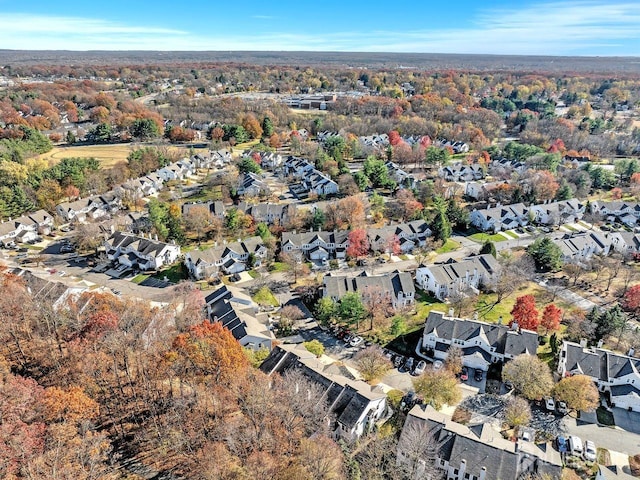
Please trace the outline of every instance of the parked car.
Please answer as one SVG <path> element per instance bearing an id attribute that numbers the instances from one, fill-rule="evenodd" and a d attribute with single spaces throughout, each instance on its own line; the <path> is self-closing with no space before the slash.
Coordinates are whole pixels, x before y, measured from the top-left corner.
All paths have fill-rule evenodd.
<path id="1" fill-rule="evenodd" d="M 442 368 L 443 366 L 443 362 L 440 360 L 435 360 L 433 363 L 433 368 L 434 370 L 438 370 Z"/>
<path id="2" fill-rule="evenodd" d="M 393 364 L 395 368 L 399 368 L 403 365 L 405 361 L 405 357 L 402 355 L 398 354 L 393 357 Z"/>
<path id="3" fill-rule="evenodd" d="M 542 227 L 541 230 L 545 233 L 551 233 L 551 228 L 547 227 Z"/>
<path id="4" fill-rule="evenodd" d="M 558 401 L 556 405 L 557 412 L 562 415 L 566 415 L 568 412 L 568 408 L 565 402 L 561 401 Z"/>
<path id="5" fill-rule="evenodd" d="M 427 365 L 425 361 L 424 360 L 420 360 L 416 365 L 411 375 L 418 376 L 424 373 Z"/>
<path id="6" fill-rule="evenodd" d="M 412 371 L 414 364 L 415 360 L 413 359 L 415 358 L 409 357 L 403 366 L 402 371 L 408 372 Z"/>
<path id="7" fill-rule="evenodd" d="M 354 336 L 349 342 L 349 345 L 352 347 L 356 347 L 361 345 L 364 343 L 364 339 L 362 337 L 358 336 Z"/>
<path id="8" fill-rule="evenodd" d="M 463 382 L 464 381 L 468 380 L 468 371 L 467 367 L 463 366 L 460 374 L 460 378 Z"/>
<path id="9" fill-rule="evenodd" d="M 555 442 L 557 450 L 561 453 L 563 453 L 567 452 L 567 448 L 568 448 L 567 444 L 567 440 L 566 438 L 562 436 L 558 436 Z"/>
<path id="10" fill-rule="evenodd" d="M 568 439 L 568 450 L 571 455 L 578 456 L 582 456 L 583 452 L 583 446 L 582 441 L 578 436 L 571 435 Z"/>
<path id="11" fill-rule="evenodd" d="M 530 232 L 534 232 L 536 231 L 535 227 L 534 227 L 530 225 L 525 227 L 526 231 Z"/>
<path id="12" fill-rule="evenodd" d="M 513 390 L 514 387 L 512 383 L 513 382 L 507 381 L 503 383 L 507 391 L 509 391 Z"/>
<path id="13" fill-rule="evenodd" d="M 596 461 L 597 455 L 596 447 L 593 441 L 588 440 L 584 442 L 584 452 L 583 456 L 586 461 L 588 461 L 592 462 Z"/>
<path id="14" fill-rule="evenodd" d="M 477 382 L 479 382 L 483 380 L 484 373 L 482 369 L 476 368 L 474 372 L 474 380 Z"/>
<path id="15" fill-rule="evenodd" d="M 555 402 L 553 398 L 551 397 L 549 397 L 544 399 L 545 403 L 545 408 L 548 410 L 553 412 L 555 409 Z"/>

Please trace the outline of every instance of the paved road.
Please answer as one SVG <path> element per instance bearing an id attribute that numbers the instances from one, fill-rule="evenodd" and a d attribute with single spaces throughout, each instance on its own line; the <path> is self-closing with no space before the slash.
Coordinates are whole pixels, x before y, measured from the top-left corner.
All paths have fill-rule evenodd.
<path id="1" fill-rule="evenodd" d="M 568 433 L 580 437 L 583 441 L 587 440 L 591 440 L 595 442 L 597 447 L 603 447 L 609 450 L 623 453 L 629 455 L 634 455 L 640 452 L 640 435 L 617 428 L 600 426 L 596 424 L 584 424 L 571 417 L 566 417 L 564 422 Z"/>

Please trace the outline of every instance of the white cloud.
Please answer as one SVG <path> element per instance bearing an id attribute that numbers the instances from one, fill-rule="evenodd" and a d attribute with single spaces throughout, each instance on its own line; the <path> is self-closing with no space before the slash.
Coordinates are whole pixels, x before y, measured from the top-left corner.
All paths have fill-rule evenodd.
<path id="1" fill-rule="evenodd" d="M 522 8 L 484 10 L 472 19 L 472 26 L 468 28 L 446 28 L 438 21 L 425 20 L 429 26 L 419 30 L 391 31 L 301 33 L 283 33 L 291 24 L 268 23 L 270 28 L 283 28 L 280 32 L 254 32 L 249 36 L 237 27 L 234 33 L 220 33 L 214 37 L 209 34 L 201 35 L 176 29 L 129 25 L 101 20 L 72 17 L 52 17 L 43 15 L 7 14 L 0 15 L 0 46 L 11 49 L 56 49 L 89 50 L 95 49 L 132 50 L 275 50 L 418 52 L 567 55 L 579 54 L 620 55 L 640 55 L 640 4 L 628 1 L 612 2 L 576 0 L 541 3 Z M 270 20 L 275 18 L 265 15 L 254 15 L 252 18 Z"/>

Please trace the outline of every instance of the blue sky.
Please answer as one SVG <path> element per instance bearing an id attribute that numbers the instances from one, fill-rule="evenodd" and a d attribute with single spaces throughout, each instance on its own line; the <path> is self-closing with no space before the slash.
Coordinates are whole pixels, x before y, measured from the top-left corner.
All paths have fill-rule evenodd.
<path id="1" fill-rule="evenodd" d="M 640 0 L 590 0 L 546 1 L 524 0 L 472 0 L 395 2 L 391 1 L 283 1 L 157 0 L 153 2 L 136 0 L 100 2 L 68 0 L 33 0 L 22 2 L 0 0 L 0 48 L 13 49 L 124 50 L 290 50 L 393 52 L 640 56 Z"/>

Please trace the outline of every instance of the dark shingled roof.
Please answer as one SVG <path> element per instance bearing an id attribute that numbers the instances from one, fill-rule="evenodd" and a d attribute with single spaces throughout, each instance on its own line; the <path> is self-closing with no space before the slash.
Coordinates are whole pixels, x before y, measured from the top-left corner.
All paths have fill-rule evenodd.
<path id="1" fill-rule="evenodd" d="M 566 370 L 570 372 L 577 370 L 581 371 L 583 374 L 602 379 L 603 380 L 608 380 L 608 378 L 601 378 L 600 357 L 597 352 L 584 348 L 576 344 L 566 342 Z"/>
<path id="2" fill-rule="evenodd" d="M 615 385 L 610 387 L 611 395 L 612 397 L 619 396 L 624 396 L 633 393 L 639 397 L 640 397 L 640 389 L 636 388 L 633 384 L 623 384 L 621 385 Z"/>

